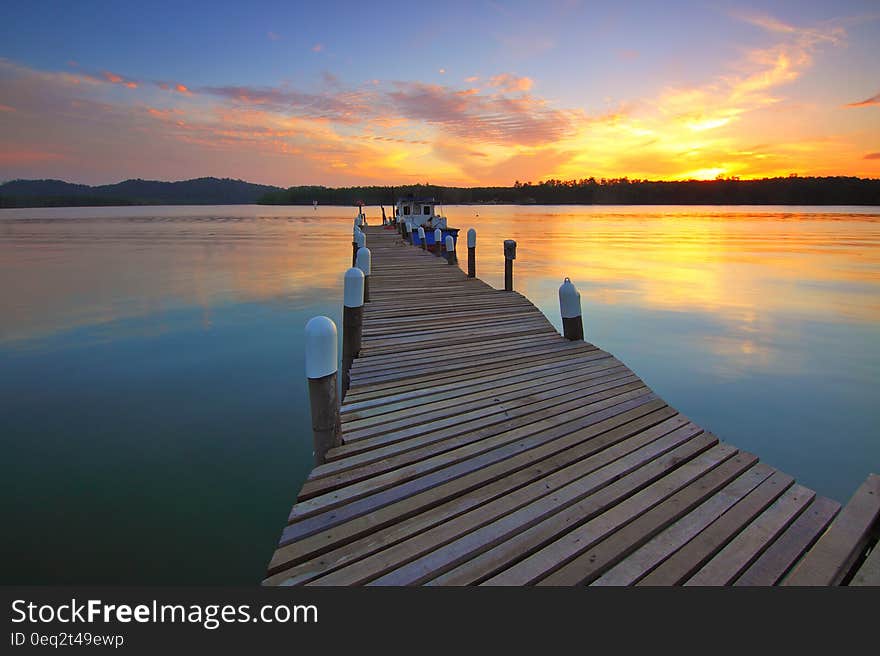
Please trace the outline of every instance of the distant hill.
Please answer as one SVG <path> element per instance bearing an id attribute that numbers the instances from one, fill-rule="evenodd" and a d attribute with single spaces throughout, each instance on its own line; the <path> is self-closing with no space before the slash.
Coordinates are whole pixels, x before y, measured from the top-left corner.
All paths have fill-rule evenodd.
<path id="1" fill-rule="evenodd" d="M 110 185 L 92 186 L 70 183 L 59 180 L 16 180 L 0 185 L 0 207 L 104 206 L 123 205 L 175 205 L 198 204 L 254 204 L 266 194 L 281 191 L 278 187 L 250 183 L 240 180 L 207 177 L 175 182 L 167 182 L 133 179 Z"/>

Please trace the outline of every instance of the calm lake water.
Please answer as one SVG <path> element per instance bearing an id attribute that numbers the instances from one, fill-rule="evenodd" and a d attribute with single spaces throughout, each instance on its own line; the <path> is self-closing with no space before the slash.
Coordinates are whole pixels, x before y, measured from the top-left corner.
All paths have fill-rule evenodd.
<path id="1" fill-rule="evenodd" d="M 302 330 L 309 317 L 322 313 L 341 323 L 342 274 L 350 260 L 351 208 L 226 206 L 212 207 L 78 208 L 0 211 L 0 437 L 3 449 L 2 504 L 4 527 L 1 583 L 257 583 L 262 577 L 291 504 L 311 465 L 311 442 L 303 365 Z M 515 283 L 561 329 L 556 293 L 565 275 L 581 289 L 587 339 L 621 358 L 668 402 L 723 439 L 755 454 L 823 494 L 845 502 L 870 471 L 880 472 L 880 393 L 880 214 L 875 208 L 745 207 L 450 206 L 444 209 L 453 226 L 478 229 L 478 275 L 496 287 L 503 285 L 502 239 L 518 240 Z"/>

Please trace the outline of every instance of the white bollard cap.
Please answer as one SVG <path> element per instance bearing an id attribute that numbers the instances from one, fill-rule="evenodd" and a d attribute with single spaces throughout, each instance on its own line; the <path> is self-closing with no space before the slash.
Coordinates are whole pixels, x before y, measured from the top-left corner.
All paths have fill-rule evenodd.
<path id="1" fill-rule="evenodd" d="M 419 225 L 418 230 L 418 235 L 421 241 L 425 239 L 425 231 L 423 227 Z"/>
<path id="2" fill-rule="evenodd" d="M 337 328 L 334 322 L 326 316 L 316 316 L 309 320 L 305 327 L 305 365 L 307 378 L 316 379 L 335 373 L 338 368 L 337 358 L 338 350 Z"/>
<path id="3" fill-rule="evenodd" d="M 559 289 L 559 293 L 560 309 L 562 318 L 574 318 L 582 315 L 580 293 L 567 276 Z"/>
<path id="4" fill-rule="evenodd" d="M 473 228 L 469 228 L 467 235 L 467 247 L 472 248 L 476 246 L 476 230 Z"/>
<path id="5" fill-rule="evenodd" d="M 355 241 L 360 249 L 366 246 L 366 237 L 365 233 L 359 231 L 355 236 Z"/>
<path id="6" fill-rule="evenodd" d="M 434 236 L 435 242 L 438 246 L 439 245 L 442 239 L 442 231 L 439 227 L 434 230 Z"/>
<path id="7" fill-rule="evenodd" d="M 364 276 L 368 276 L 371 275 L 371 253 L 369 249 L 365 247 L 360 247 L 357 252 L 356 257 L 356 267 L 362 271 Z"/>
<path id="8" fill-rule="evenodd" d="M 344 306 L 351 308 L 361 307 L 364 303 L 364 275 L 360 268 L 352 267 L 347 270 L 344 275 Z"/>
<path id="9" fill-rule="evenodd" d="M 412 223 L 409 221 L 408 220 L 405 224 L 407 232 L 412 232 L 413 228 Z"/>
<path id="10" fill-rule="evenodd" d="M 448 252 L 453 252 L 455 249 L 455 243 L 453 238 L 451 235 L 447 235 L 445 241 L 445 247 Z"/>

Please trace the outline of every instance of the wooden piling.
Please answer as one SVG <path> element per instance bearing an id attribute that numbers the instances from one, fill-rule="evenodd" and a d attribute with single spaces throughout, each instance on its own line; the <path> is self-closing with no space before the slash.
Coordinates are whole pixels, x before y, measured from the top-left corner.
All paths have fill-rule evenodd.
<path id="1" fill-rule="evenodd" d="M 567 276 L 559 289 L 559 295 L 560 309 L 563 325 L 563 336 L 567 339 L 572 341 L 583 340 L 584 336 L 582 319 L 581 300 L 579 292 Z"/>
<path id="2" fill-rule="evenodd" d="M 475 278 L 476 274 L 475 256 L 476 236 L 476 230 L 473 228 L 469 228 L 467 235 L 468 261 L 467 278 Z"/>
<path id="3" fill-rule="evenodd" d="M 346 271 L 344 278 L 343 336 L 342 367 L 342 379 L 341 383 L 343 400 L 350 385 L 350 372 L 353 361 L 358 357 L 362 342 L 362 336 L 365 276 L 359 268 L 353 267 Z"/>
<path id="4" fill-rule="evenodd" d="M 363 247 L 358 249 L 356 260 L 356 266 L 363 272 L 364 278 L 364 303 L 370 302 L 370 286 L 369 288 L 371 269 L 371 254 L 369 248 Z"/>
<path id="5" fill-rule="evenodd" d="M 314 460 L 316 465 L 324 464 L 327 450 L 341 445 L 341 425 L 337 387 L 337 331 L 334 322 L 326 316 L 319 316 L 311 319 L 305 326 L 305 359 L 308 382 L 313 437 Z"/>
<path id="6" fill-rule="evenodd" d="M 456 260 L 455 245 L 455 240 L 451 235 L 447 235 L 445 241 L 447 261 L 450 265 L 454 264 Z"/>
<path id="7" fill-rule="evenodd" d="M 516 241 L 508 239 L 504 241 L 504 250 L 505 262 L 504 277 L 505 291 L 513 291 L 513 261 L 516 256 Z"/>

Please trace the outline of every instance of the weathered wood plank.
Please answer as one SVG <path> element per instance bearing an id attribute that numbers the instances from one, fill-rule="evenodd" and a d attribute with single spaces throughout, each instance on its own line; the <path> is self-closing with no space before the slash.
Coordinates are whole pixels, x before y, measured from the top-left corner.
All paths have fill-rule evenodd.
<path id="1" fill-rule="evenodd" d="M 364 583 L 394 568 L 402 565 L 457 538 L 528 505 L 534 506 L 539 500 L 552 494 L 555 499 L 576 499 L 587 495 L 591 489 L 597 489 L 624 471 L 629 471 L 690 439 L 691 433 L 700 430 L 692 425 L 689 431 L 682 431 L 680 422 L 674 420 L 664 422 L 607 447 L 608 435 L 604 441 L 606 448 L 592 440 L 582 443 L 580 451 L 593 454 L 502 497 L 411 538 L 364 561 L 360 561 L 330 577 L 318 579 L 317 584 L 347 584 Z"/>
<path id="2" fill-rule="evenodd" d="M 729 585 L 755 561 L 761 554 L 800 514 L 815 498 L 815 492 L 800 485 L 795 484 L 761 514 L 689 579 L 683 584 L 687 586 L 706 585 Z"/>
<path id="3" fill-rule="evenodd" d="M 677 521 L 595 580 L 590 584 L 596 586 L 615 586 L 632 585 L 687 542 L 771 475 L 775 471 L 766 464 L 758 463 L 697 508 Z"/>
<path id="4" fill-rule="evenodd" d="M 735 586 L 767 586 L 777 584 L 827 527 L 840 509 L 839 503 L 820 497 L 815 500 L 797 519 L 734 583 Z"/>
<path id="5" fill-rule="evenodd" d="M 650 573 L 639 581 L 635 585 L 678 585 L 688 578 L 743 529 L 755 517 L 780 496 L 793 484 L 793 478 L 780 472 L 776 472 L 701 532 L 659 565 Z"/>
<path id="6" fill-rule="evenodd" d="M 880 586 L 880 544 L 875 544 L 873 549 L 868 555 L 865 561 L 857 571 L 849 585 L 854 586 Z"/>
<path id="7" fill-rule="evenodd" d="M 848 573 L 866 545 L 869 533 L 880 515 L 880 476 L 871 474 L 855 493 L 827 530 L 797 564 L 792 571 L 783 581 L 782 585 L 838 585 Z"/>
<path id="8" fill-rule="evenodd" d="M 755 456 L 742 452 L 708 472 L 629 523 L 610 534 L 539 582 L 540 585 L 578 585 L 589 584 L 615 564 L 704 501 L 735 481 L 758 460 Z"/>
<path id="9" fill-rule="evenodd" d="M 322 553 L 337 543 L 348 542 L 369 533 L 377 531 L 411 516 L 439 505 L 447 500 L 490 485 L 496 481 L 531 465 L 536 458 L 544 457 L 546 452 L 560 445 L 565 449 L 569 443 L 551 440 L 533 450 L 524 451 L 510 458 L 502 459 L 422 493 L 418 493 L 372 512 L 368 517 L 356 516 L 345 519 L 339 527 L 325 526 L 311 538 L 286 540 L 282 534 L 281 547 L 275 552 L 270 570 L 276 570 L 292 562 L 297 562 L 305 557 Z M 663 412 L 665 405 L 662 401 L 644 397 L 593 415 L 593 427 L 583 427 L 584 433 L 578 436 L 587 438 L 618 429 L 627 432 L 629 421 L 636 425 L 639 418 Z"/>

